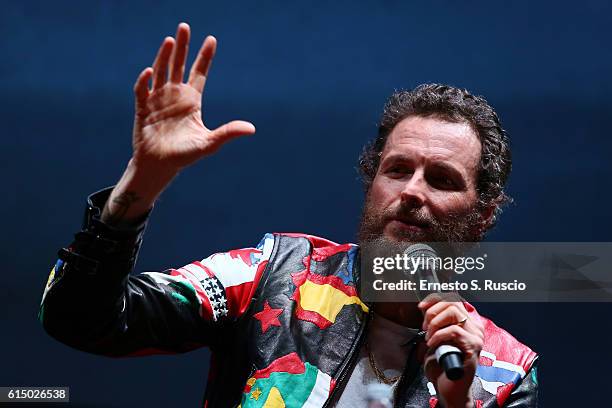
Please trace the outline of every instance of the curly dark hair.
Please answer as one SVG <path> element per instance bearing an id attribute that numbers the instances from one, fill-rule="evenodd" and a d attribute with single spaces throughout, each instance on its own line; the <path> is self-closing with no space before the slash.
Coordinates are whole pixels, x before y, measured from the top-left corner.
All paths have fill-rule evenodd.
<path id="1" fill-rule="evenodd" d="M 477 172 L 478 208 L 494 206 L 493 224 L 503 205 L 513 200 L 503 191 L 511 170 L 511 155 L 508 138 L 495 111 L 482 96 L 474 96 L 466 90 L 447 85 L 437 84 L 423 84 L 410 91 L 397 91 L 390 96 L 385 105 L 378 129 L 378 136 L 365 146 L 359 158 L 359 169 L 367 194 L 378 168 L 382 152 L 389 134 L 399 122 L 409 116 L 437 117 L 446 121 L 457 123 L 463 122 L 469 124 L 478 136 L 482 146 L 479 166 Z"/>

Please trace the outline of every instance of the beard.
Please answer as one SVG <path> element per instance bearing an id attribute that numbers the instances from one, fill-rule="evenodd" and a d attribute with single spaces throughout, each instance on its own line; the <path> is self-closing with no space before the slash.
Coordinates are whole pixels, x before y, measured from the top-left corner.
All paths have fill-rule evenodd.
<path id="1" fill-rule="evenodd" d="M 447 214 L 441 219 L 430 214 L 422 207 L 415 208 L 412 204 L 402 202 L 397 206 L 381 210 L 373 205 L 367 195 L 361 217 L 359 232 L 359 242 L 363 265 L 373 265 L 374 258 L 394 258 L 400 254 L 406 254 L 409 248 L 417 243 L 427 243 L 437 256 L 442 258 L 463 256 L 475 243 L 481 240 L 486 229 L 484 220 L 476 204 L 461 213 Z M 385 228 L 392 220 L 402 220 L 410 224 L 423 226 L 423 228 L 395 228 L 394 224 L 385 234 Z M 453 276 L 452 269 L 441 269 L 436 271 L 437 275 L 436 280 L 443 282 L 451 281 Z M 373 294 L 375 303 L 394 302 L 393 297 L 387 298 L 391 292 L 382 292 Z M 414 291 L 408 291 L 406 297 L 402 298 L 401 302 L 417 302 L 423 299 Z M 400 271 L 400 276 L 394 275 L 389 275 L 399 279 L 406 277 L 404 272 Z M 373 279 L 372 274 L 366 274 L 367 279 Z"/>
<path id="2" fill-rule="evenodd" d="M 388 208 L 381 211 L 372 205 L 368 195 L 361 216 L 359 231 L 359 241 L 363 243 L 367 242 L 384 241 L 389 244 L 394 243 L 402 247 L 417 242 L 445 243 L 449 244 L 467 242 L 476 242 L 482 240 L 484 220 L 476 205 L 471 206 L 469 210 L 461 213 L 449 214 L 442 219 L 433 216 L 425 212 L 423 208 L 415 208 L 408 204 L 402 203 L 395 208 Z M 426 225 L 426 227 L 419 230 L 402 229 L 395 231 L 395 239 L 390 239 L 384 235 L 384 230 L 387 224 L 394 219 L 405 220 L 410 220 L 418 225 Z"/>

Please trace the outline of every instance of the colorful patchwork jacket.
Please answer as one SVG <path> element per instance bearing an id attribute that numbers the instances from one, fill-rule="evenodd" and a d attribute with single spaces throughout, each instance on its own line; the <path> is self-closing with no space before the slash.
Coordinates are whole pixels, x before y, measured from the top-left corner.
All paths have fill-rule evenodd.
<path id="1" fill-rule="evenodd" d="M 108 188 L 89 197 L 83 228 L 69 248 L 61 249 L 46 286 L 40 309 L 40 319 L 50 336 L 80 350 L 115 357 L 184 352 L 203 346 L 210 347 L 212 358 L 203 407 L 314 407 L 333 406 L 357 359 L 366 331 L 369 309 L 358 295 L 359 248 L 351 243 L 341 245 L 314 236 L 298 234 L 267 234 L 256 247 L 215 254 L 177 269 L 131 275 L 142 239 L 145 223 L 132 230 L 112 229 L 99 221 L 99 214 L 110 192 Z M 530 407 L 537 405 L 536 354 L 489 320 L 478 315 L 471 305 L 466 304 L 471 317 L 483 321 L 486 338 L 472 390 L 477 407 Z M 438 405 L 434 387 L 428 383 L 421 369 L 405 391 L 410 394 L 406 407 L 433 407 Z"/>

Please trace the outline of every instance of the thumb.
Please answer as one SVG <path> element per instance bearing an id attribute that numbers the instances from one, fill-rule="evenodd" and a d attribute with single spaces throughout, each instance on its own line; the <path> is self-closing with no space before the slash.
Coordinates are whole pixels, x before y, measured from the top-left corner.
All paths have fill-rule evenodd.
<path id="1" fill-rule="evenodd" d="M 225 124 L 211 131 L 208 137 L 209 144 L 207 149 L 208 153 L 212 153 L 222 146 L 222 145 L 230 140 L 241 136 L 245 136 L 254 134 L 256 130 L 254 125 L 251 122 L 237 120 Z"/>
<path id="2" fill-rule="evenodd" d="M 433 355 L 433 350 L 428 350 L 428 354 L 425 358 L 424 364 L 424 371 L 426 376 L 434 385 L 437 383 L 437 379 L 441 376 L 443 372 L 434 354 Z"/>

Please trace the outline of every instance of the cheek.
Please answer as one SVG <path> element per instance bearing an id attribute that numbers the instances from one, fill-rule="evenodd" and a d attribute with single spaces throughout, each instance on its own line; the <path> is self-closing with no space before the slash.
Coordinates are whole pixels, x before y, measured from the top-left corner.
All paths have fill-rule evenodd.
<path id="1" fill-rule="evenodd" d="M 459 214 L 467 212 L 476 204 L 476 197 L 474 193 L 470 192 L 445 192 L 442 191 L 434 193 L 431 201 L 432 207 L 432 211 L 437 215 L 442 216 L 451 213 L 459 213 Z"/>
<path id="2" fill-rule="evenodd" d="M 374 204 L 380 208 L 380 206 L 385 207 L 397 197 L 399 197 L 399 193 L 398 189 L 396 185 L 392 180 L 380 179 L 375 179 L 371 187 L 369 195 L 369 199 L 370 203 Z"/>

